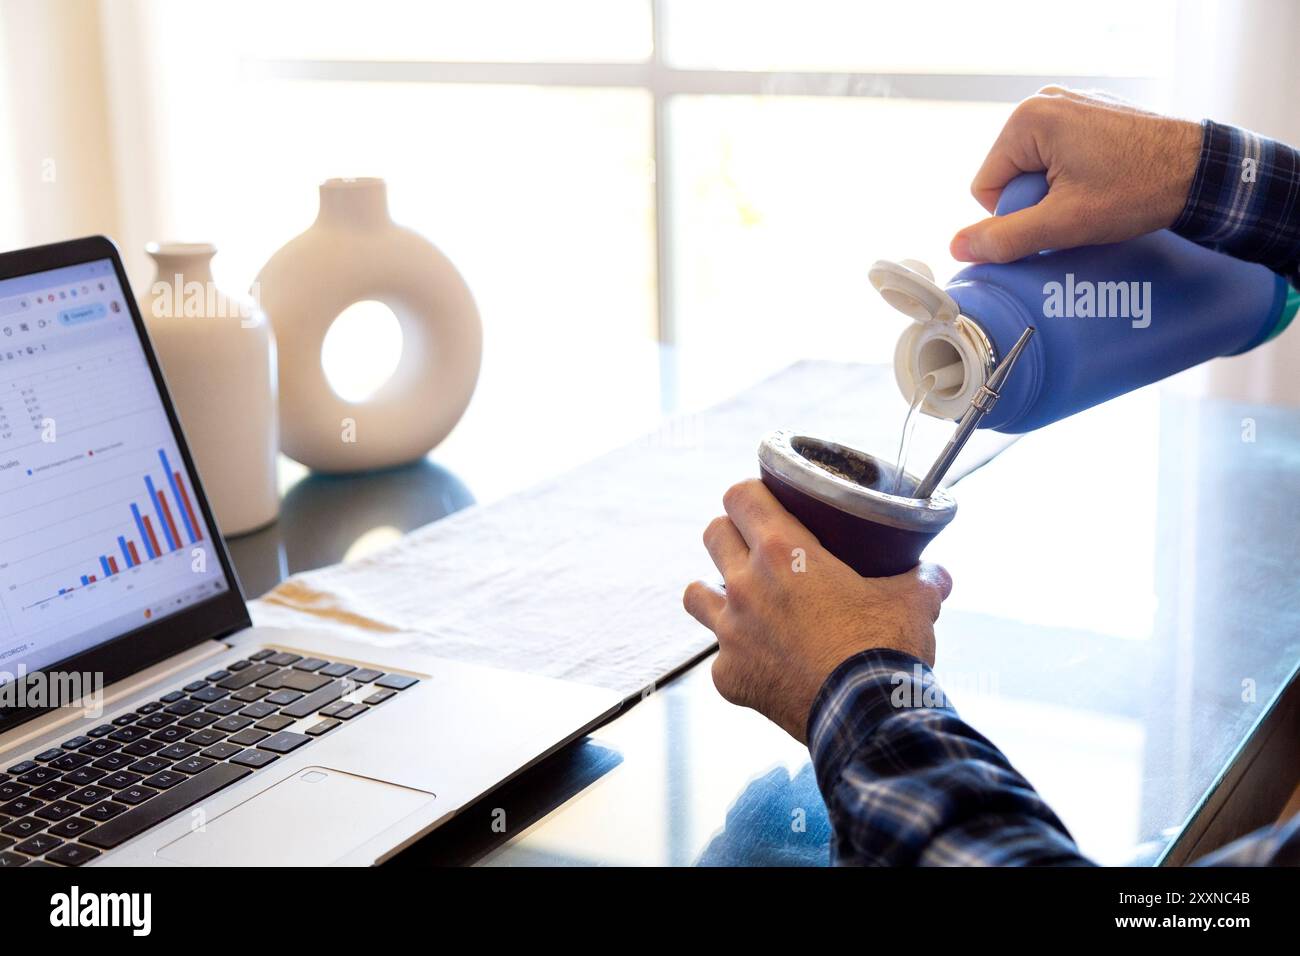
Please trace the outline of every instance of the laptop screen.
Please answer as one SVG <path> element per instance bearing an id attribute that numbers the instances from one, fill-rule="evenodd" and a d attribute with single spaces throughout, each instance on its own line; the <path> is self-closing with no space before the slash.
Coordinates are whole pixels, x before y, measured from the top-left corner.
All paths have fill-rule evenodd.
<path id="1" fill-rule="evenodd" d="M 42 669 L 186 609 L 231 587 L 194 488 L 111 259 L 102 260 L 0 280 L 0 671 L 12 675 Z"/>

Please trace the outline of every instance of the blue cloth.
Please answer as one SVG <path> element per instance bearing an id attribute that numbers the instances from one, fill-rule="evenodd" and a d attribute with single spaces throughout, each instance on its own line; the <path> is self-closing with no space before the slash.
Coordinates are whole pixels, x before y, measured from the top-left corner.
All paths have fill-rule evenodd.
<path id="1" fill-rule="evenodd" d="M 817 778 L 832 826 L 831 861 L 838 865 L 1072 865 L 1090 865 L 1054 812 L 993 744 L 961 720 L 940 689 L 930 668 L 914 657 L 891 650 L 873 649 L 857 654 L 841 664 L 826 681 L 811 709 L 807 736 Z M 1286 825 L 1259 831 L 1198 862 L 1213 865 L 1300 864 L 1300 815 Z"/>

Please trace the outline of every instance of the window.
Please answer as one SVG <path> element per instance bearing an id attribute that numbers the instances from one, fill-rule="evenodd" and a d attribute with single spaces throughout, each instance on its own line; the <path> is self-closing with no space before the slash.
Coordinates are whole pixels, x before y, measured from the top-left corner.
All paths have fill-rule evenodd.
<path id="1" fill-rule="evenodd" d="M 1094 2 L 1076 19 L 1071 8 L 1017 0 L 990 11 L 959 1 L 876 5 L 842 0 L 447 0 L 419 4 L 371 0 L 360 17 L 353 3 L 206 2 L 185 4 L 146 3 L 138 8 L 152 68 L 160 220 L 150 228 L 217 241 L 219 278 L 246 287 L 273 250 L 312 221 L 317 181 L 339 175 L 379 175 L 388 179 L 394 217 L 427 235 L 457 263 L 477 297 L 486 329 L 480 391 L 451 447 L 469 430 L 504 438 L 511 454 L 546 456 L 553 427 L 583 429 L 592 455 L 645 431 L 664 410 L 702 407 L 803 356 L 888 362 L 900 319 L 877 301 L 866 280 L 867 265 L 880 256 L 924 258 L 941 278 L 955 269 L 945 250 L 952 231 L 981 214 L 966 186 L 1012 103 L 1050 81 L 1099 86 L 1158 105 L 1174 36 L 1172 3 Z M 357 340 L 349 375 L 368 375 L 366 341 Z"/>

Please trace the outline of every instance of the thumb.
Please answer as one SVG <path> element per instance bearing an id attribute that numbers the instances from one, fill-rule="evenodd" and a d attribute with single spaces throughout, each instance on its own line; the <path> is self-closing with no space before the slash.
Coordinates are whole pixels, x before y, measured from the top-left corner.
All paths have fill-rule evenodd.
<path id="1" fill-rule="evenodd" d="M 1009 262 L 1046 249 L 1067 248 L 1082 244 L 1084 240 L 1062 203 L 1050 194 L 1036 205 L 1006 215 L 990 217 L 959 231 L 949 245 L 954 260 L 970 262 Z"/>

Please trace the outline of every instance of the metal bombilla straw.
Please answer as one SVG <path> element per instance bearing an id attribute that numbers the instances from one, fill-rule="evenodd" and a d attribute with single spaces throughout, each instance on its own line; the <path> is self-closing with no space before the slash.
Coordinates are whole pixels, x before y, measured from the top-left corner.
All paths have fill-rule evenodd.
<path id="1" fill-rule="evenodd" d="M 952 436 L 943 450 L 917 487 L 912 497 L 926 500 L 932 495 L 983 418 L 993 407 L 999 397 L 999 393 L 1019 356 L 1036 330 L 1031 326 L 1026 329 L 985 383 L 978 390 L 960 419 Z"/>

